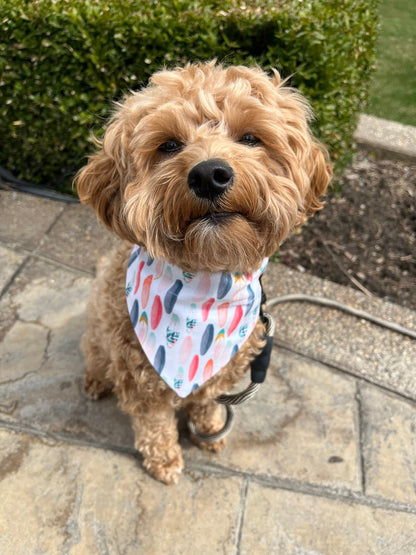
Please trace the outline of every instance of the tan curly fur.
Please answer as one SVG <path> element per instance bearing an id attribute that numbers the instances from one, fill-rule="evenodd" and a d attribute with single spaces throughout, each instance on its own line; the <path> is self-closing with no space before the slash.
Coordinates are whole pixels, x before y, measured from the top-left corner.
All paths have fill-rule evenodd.
<path id="1" fill-rule="evenodd" d="M 208 434 L 222 428 L 221 412 L 214 400 L 219 394 L 230 390 L 249 368 L 249 363 L 262 346 L 263 327 L 259 320 L 253 333 L 225 368 L 185 399 L 181 399 L 167 386 L 150 365 L 138 342 L 129 317 L 125 297 L 125 275 L 132 244 L 144 245 L 152 256 L 167 259 L 186 271 L 223 271 L 248 273 L 258 268 L 264 258 L 274 253 L 289 234 L 323 205 L 318 198 L 325 193 L 331 174 L 326 151 L 312 136 L 308 124 L 312 115 L 305 99 L 282 82 L 277 72 L 270 78 L 258 68 L 224 67 L 212 62 L 154 74 L 147 87 L 126 97 L 117 107 L 97 151 L 77 176 L 78 193 L 82 202 L 90 204 L 104 223 L 124 240 L 122 246 L 112 254 L 99 272 L 89 300 L 87 330 L 82 340 L 82 347 L 86 360 L 86 390 L 95 399 L 111 389 L 118 395 L 121 408 L 131 416 L 136 448 L 142 453 L 145 466 L 152 475 L 166 483 L 176 482 L 183 466 L 175 413 L 182 406 L 198 429 Z M 188 174 L 199 162 L 214 159 L 224 160 L 234 171 L 232 187 L 213 201 L 198 197 L 188 185 Z M 158 148 L 169 140 L 180 147 L 173 154 Z M 217 451 L 225 445 L 224 439 L 207 447 Z M 257 138 L 255 145 L 240 140 L 247 135 Z"/>

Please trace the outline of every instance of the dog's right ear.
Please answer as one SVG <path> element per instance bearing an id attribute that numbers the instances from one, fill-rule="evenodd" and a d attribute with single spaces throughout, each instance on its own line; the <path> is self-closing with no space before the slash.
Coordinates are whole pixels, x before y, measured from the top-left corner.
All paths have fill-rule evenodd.
<path id="1" fill-rule="evenodd" d="M 97 141 L 98 151 L 89 158 L 87 165 L 78 172 L 75 181 L 79 197 L 82 203 L 89 204 L 93 207 L 99 217 L 108 228 L 123 236 L 121 217 L 121 211 L 123 183 L 123 177 L 127 172 L 127 162 L 124 158 L 122 145 L 123 139 L 123 127 L 117 113 L 110 122 L 102 141 Z"/>

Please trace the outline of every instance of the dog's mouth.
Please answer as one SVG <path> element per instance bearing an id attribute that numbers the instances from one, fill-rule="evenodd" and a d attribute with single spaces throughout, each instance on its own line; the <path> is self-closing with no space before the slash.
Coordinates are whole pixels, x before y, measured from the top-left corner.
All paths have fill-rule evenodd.
<path id="1" fill-rule="evenodd" d="M 247 224 L 251 225 L 252 223 L 246 215 L 238 211 L 233 211 L 209 210 L 209 211 L 196 217 L 188 222 L 186 226 L 186 230 L 193 230 L 197 229 L 202 230 L 206 233 L 210 231 L 217 232 L 224 231 L 231 226 L 238 225 L 238 220 L 242 223 L 242 219 Z"/>
<path id="2" fill-rule="evenodd" d="M 241 216 L 242 215 L 238 212 L 220 212 L 214 211 L 216 212 L 210 212 L 202 218 L 210 221 L 214 223 L 221 223 L 226 221 L 237 216 Z"/>
<path id="3" fill-rule="evenodd" d="M 216 225 L 220 225 L 225 223 L 237 217 L 245 217 L 239 212 L 230 212 L 210 211 L 198 219 L 203 222 L 210 223 Z"/>

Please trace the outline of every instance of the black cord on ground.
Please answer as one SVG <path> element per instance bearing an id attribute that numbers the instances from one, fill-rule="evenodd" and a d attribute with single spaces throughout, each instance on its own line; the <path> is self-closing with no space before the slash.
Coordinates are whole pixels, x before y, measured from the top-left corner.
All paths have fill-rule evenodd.
<path id="1" fill-rule="evenodd" d="M 358 310 L 333 300 L 322 297 L 317 297 L 304 294 L 290 294 L 274 298 L 268 301 L 267 306 L 268 309 L 278 304 L 288 302 L 308 302 L 339 310 L 349 314 L 368 321 L 380 326 L 391 330 L 416 340 L 416 332 L 407 328 L 372 315 L 364 311 Z"/>
<path id="2" fill-rule="evenodd" d="M 62 193 L 59 193 L 46 186 L 34 184 L 17 178 L 10 172 L 0 166 L 0 183 L 7 185 L 11 188 L 18 191 L 36 196 L 58 201 L 63 201 L 71 203 L 79 203 L 79 199 Z"/>

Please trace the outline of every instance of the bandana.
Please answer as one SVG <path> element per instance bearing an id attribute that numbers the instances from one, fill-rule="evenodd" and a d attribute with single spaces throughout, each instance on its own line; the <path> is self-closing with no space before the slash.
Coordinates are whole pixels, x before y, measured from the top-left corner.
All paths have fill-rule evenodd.
<path id="1" fill-rule="evenodd" d="M 152 259 L 144 248 L 134 246 L 128 266 L 126 280 L 126 298 L 131 321 L 138 339 L 151 365 L 172 389 L 181 397 L 185 397 L 221 370 L 231 359 L 251 334 L 258 319 L 261 301 L 261 286 L 259 280 L 267 265 L 268 259 L 264 259 L 261 268 L 252 274 L 200 272 L 196 273 L 184 272 L 178 267 L 162 259 Z"/>

